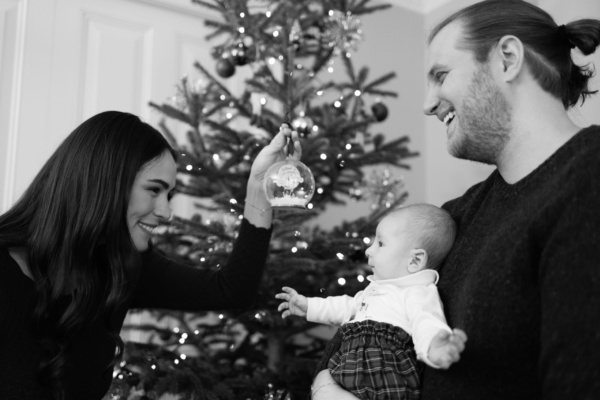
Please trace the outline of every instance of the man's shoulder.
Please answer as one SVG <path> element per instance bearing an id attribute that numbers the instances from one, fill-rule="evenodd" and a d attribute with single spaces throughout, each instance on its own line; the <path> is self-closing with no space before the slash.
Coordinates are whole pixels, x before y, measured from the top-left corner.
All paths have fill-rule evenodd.
<path id="1" fill-rule="evenodd" d="M 555 179 L 562 179 L 570 181 L 575 181 L 581 180 L 582 182 L 597 181 L 600 171 L 600 126 L 591 126 L 581 130 L 552 157 L 550 169 L 549 167 L 547 175 L 555 175 Z M 551 178 L 546 175 L 546 180 Z"/>
<path id="2" fill-rule="evenodd" d="M 594 125 L 583 129 L 577 134 L 577 141 L 575 146 L 575 151 L 583 156 L 596 160 L 600 159 L 598 156 L 600 152 L 600 125 Z"/>

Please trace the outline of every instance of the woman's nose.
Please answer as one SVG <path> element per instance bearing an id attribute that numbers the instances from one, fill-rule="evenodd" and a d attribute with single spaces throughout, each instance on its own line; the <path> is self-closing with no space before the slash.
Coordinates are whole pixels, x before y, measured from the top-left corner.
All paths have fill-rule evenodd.
<path id="1" fill-rule="evenodd" d="M 157 217 L 161 218 L 164 221 L 168 221 L 171 217 L 171 208 L 167 197 L 165 196 L 161 196 L 157 202 L 155 206 L 154 213 Z"/>

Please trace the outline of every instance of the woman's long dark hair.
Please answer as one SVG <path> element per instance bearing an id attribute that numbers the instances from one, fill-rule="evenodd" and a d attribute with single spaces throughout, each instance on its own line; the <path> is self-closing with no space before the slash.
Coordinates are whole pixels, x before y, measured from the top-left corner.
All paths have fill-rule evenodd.
<path id="1" fill-rule="evenodd" d="M 574 21 L 559 27 L 548 13 L 534 5 L 522 0 L 486 0 L 462 9 L 453 14 L 434 27 L 429 36 L 429 43 L 447 25 L 455 21 L 462 22 L 464 30 L 462 48 L 473 52 L 477 61 L 483 63 L 487 61 L 491 49 L 504 35 L 514 35 L 520 39 L 525 49 L 525 61 L 535 79 L 542 89 L 561 100 L 565 109 L 576 105 L 579 101 L 584 102 L 586 97 L 597 92 L 589 89 L 588 81 L 595 74 L 591 65 L 580 66 L 574 63 L 571 54 L 571 48 L 578 48 L 585 56 L 594 53 L 600 44 L 600 19 L 583 19 Z"/>
<path id="2" fill-rule="evenodd" d="M 26 191 L 14 206 L 0 217 L 0 247 L 26 247 L 29 267 L 35 282 L 36 302 L 32 321 L 38 337 L 47 354 L 40 367 L 40 378 L 51 386 L 56 399 L 64 399 L 64 385 L 62 381 L 68 357 L 68 345 L 81 329 L 94 315 L 103 318 L 117 349 L 111 368 L 121 355 L 123 347 L 118 331 L 120 324 L 118 312 L 128 300 L 140 271 L 140 256 L 131 239 L 126 218 L 131 189 L 137 173 L 146 164 L 160 157 L 166 152 L 174 153 L 168 143 L 159 132 L 133 115 L 109 110 L 90 118 L 79 126 L 67 137 L 42 168 Z"/>

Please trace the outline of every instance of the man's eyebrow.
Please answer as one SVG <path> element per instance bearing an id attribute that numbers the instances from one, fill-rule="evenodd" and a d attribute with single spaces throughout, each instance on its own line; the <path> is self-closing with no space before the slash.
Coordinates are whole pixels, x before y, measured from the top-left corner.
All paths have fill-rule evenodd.
<path id="1" fill-rule="evenodd" d="M 434 64 L 429 71 L 428 74 L 427 74 L 430 79 L 435 79 L 435 75 L 437 71 L 438 70 L 444 68 L 442 65 L 438 64 Z"/>
<path id="2" fill-rule="evenodd" d="M 164 189 L 168 189 L 169 188 L 169 184 L 168 184 L 164 181 L 160 179 L 149 179 L 150 182 L 158 183 L 164 187 Z"/>

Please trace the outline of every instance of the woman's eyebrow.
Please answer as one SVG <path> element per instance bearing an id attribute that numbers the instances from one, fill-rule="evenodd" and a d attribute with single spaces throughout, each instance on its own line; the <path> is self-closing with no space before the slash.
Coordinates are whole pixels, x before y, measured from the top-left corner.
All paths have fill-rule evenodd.
<path id="1" fill-rule="evenodd" d="M 158 183 L 164 187 L 164 189 L 168 189 L 169 188 L 169 184 L 168 184 L 164 181 L 160 179 L 149 179 L 150 182 Z"/>

